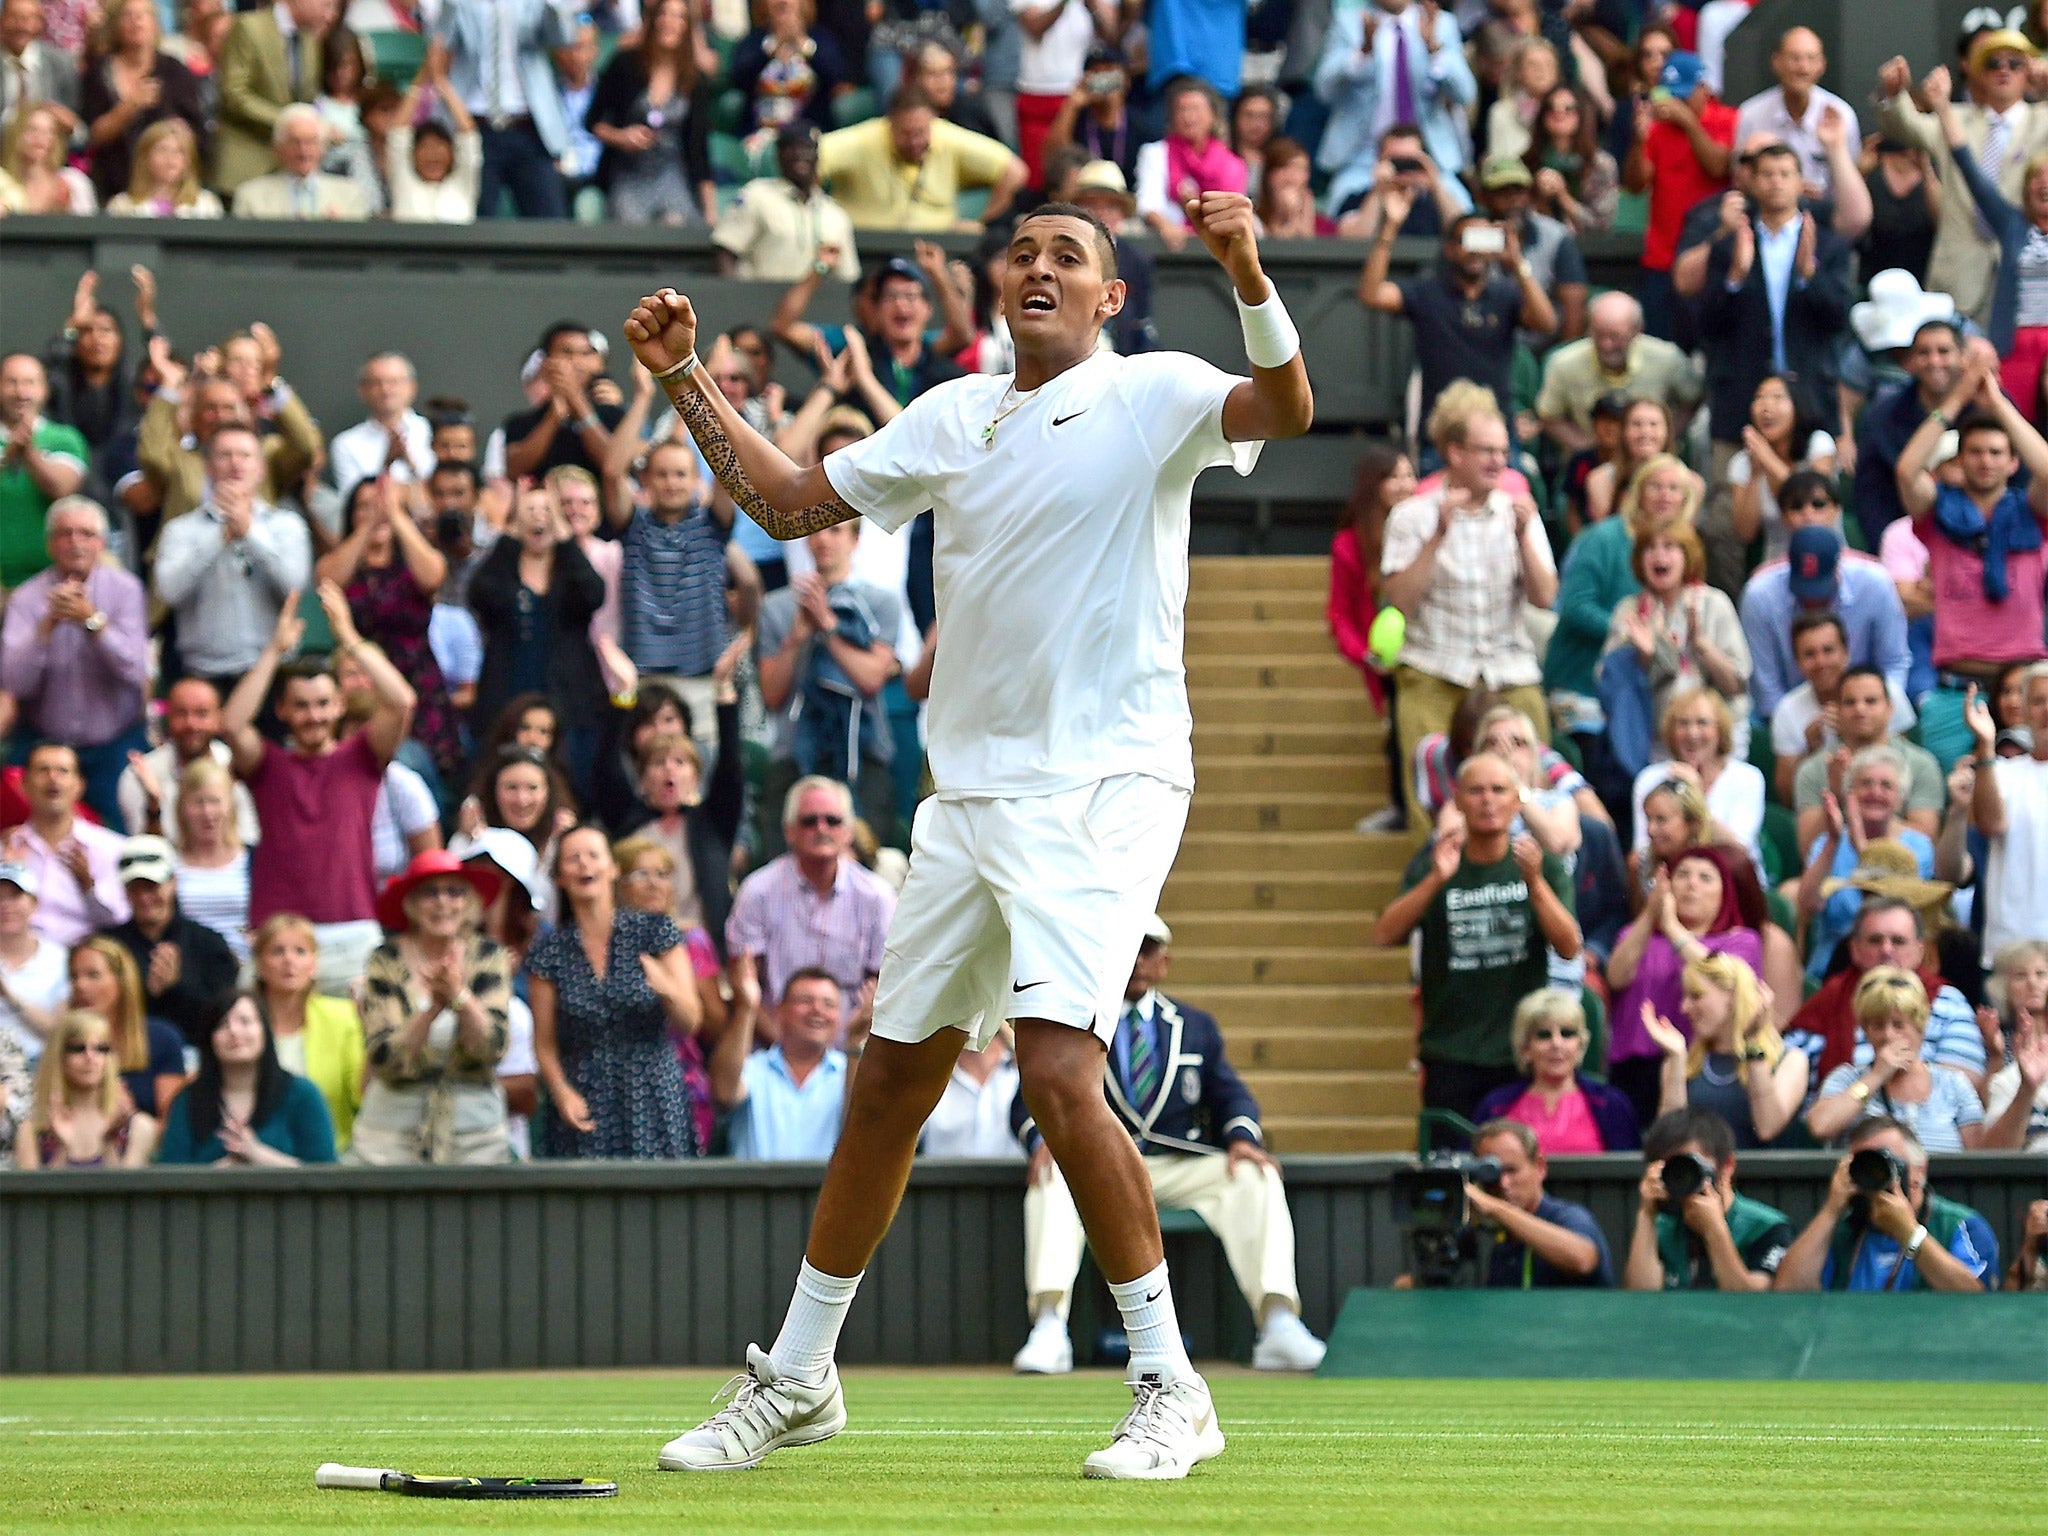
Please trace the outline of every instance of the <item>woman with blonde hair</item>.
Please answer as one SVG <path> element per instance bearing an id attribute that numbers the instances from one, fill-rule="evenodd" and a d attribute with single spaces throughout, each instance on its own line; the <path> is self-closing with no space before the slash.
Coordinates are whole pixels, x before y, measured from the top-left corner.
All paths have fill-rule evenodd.
<path id="1" fill-rule="evenodd" d="M 1499 157 L 1522 159 L 1534 140 L 1541 103 L 1564 82 L 1558 51 L 1548 40 L 1538 37 L 1525 39 L 1509 58 L 1499 95 L 1487 113 L 1485 124 L 1484 153 L 1487 160 Z"/>
<path id="2" fill-rule="evenodd" d="M 1661 720 L 1672 697 L 1681 689 L 1709 688 L 1725 702 L 1744 701 L 1744 728 L 1736 732 L 1732 751 L 1746 756 L 1747 685 L 1753 665 L 1737 608 L 1725 593 L 1706 584 L 1706 550 L 1691 522 L 1680 518 L 1635 533 L 1630 568 L 1640 590 L 1614 605 L 1603 655 L 1603 667 L 1613 665 L 1618 652 L 1632 654 L 1640 681 L 1625 672 L 1640 704 L 1647 703 L 1647 718 Z M 1612 674 L 1606 680 L 1610 687 L 1620 686 Z"/>
<path id="3" fill-rule="evenodd" d="M 2023 940 L 2000 949 L 1986 983 L 1987 1001 L 2010 1030 L 2009 1042 L 2003 1044 L 2004 1064 L 1991 1075 L 1986 1092 L 1987 1127 L 1984 1144 L 1987 1149 L 2048 1151 L 2048 940 Z M 1999 1031 L 1994 1024 L 1985 1026 L 1991 1061 L 1997 1061 Z"/>
<path id="4" fill-rule="evenodd" d="M 251 992 L 266 1018 L 278 1061 L 289 1074 L 312 1082 L 325 1100 L 338 1152 L 346 1150 L 362 1100 L 366 1050 L 363 1025 L 353 1000 L 322 995 L 315 990 L 319 949 L 313 924 L 295 913 L 274 914 L 256 932 L 251 945 L 255 977 Z"/>
<path id="5" fill-rule="evenodd" d="M 1875 1055 L 1867 1066 L 1844 1062 L 1828 1075 L 1805 1119 L 1810 1132 L 1824 1144 L 1847 1136 L 1857 1122 L 1872 1116 L 1889 1116 L 1912 1131 L 1929 1153 L 1980 1149 L 1985 1139 L 1984 1108 L 1966 1077 L 1954 1068 L 1926 1063 L 1921 1053 L 1932 1009 L 1921 978 L 1899 967 L 1877 966 L 1866 972 L 1856 989 L 1853 1005 L 1856 1021 Z"/>
<path id="6" fill-rule="evenodd" d="M 1561 729 L 1575 738 L 1587 776 L 1618 821 L 1629 794 L 1629 772 L 1614 761 L 1597 683 L 1597 668 L 1608 639 L 1616 606 L 1641 591 L 1631 559 L 1635 540 L 1643 534 L 1693 522 L 1701 498 L 1697 478 L 1677 457 L 1660 453 L 1642 463 L 1625 486 L 1618 514 L 1590 524 L 1573 541 L 1560 581 L 1555 607 L 1557 623 L 1544 659 L 1543 681 L 1550 708 Z"/>
<path id="7" fill-rule="evenodd" d="M 1582 1072 L 1591 1036 L 1579 997 L 1548 987 L 1524 998 L 1513 1015 L 1512 1038 L 1515 1057 L 1527 1075 L 1527 1081 L 1498 1088 L 1481 1101 L 1472 1117 L 1476 1125 L 1498 1118 L 1514 1119 L 1531 1127 L 1545 1157 L 1633 1150 L 1641 1145 L 1639 1120 L 1626 1094 Z"/>
<path id="8" fill-rule="evenodd" d="M 1659 399 L 1639 398 L 1630 401 L 1623 413 L 1620 451 L 1612 462 L 1594 467 L 1587 477 L 1584 489 L 1587 521 L 1594 524 L 1605 520 L 1653 461 L 1668 457 L 1683 465 L 1677 454 L 1677 436 L 1669 409 Z M 1694 517 L 1706 491 L 1705 481 L 1688 467 L 1684 470 L 1692 496 L 1688 517 Z"/>
<path id="9" fill-rule="evenodd" d="M 480 931 L 483 908 L 496 898 L 501 880 L 492 869 L 466 866 L 451 853 L 436 849 L 416 855 L 404 873 L 388 882 L 378 901 L 378 917 L 393 937 L 372 953 L 366 972 L 362 1009 L 370 1076 L 355 1123 L 348 1161 L 375 1165 L 499 1163 L 511 1160 L 505 1095 L 495 1071 L 507 1048 L 511 982 L 507 952 Z"/>
<path id="10" fill-rule="evenodd" d="M 106 7 L 95 53 L 85 61 L 78 104 L 80 117 L 88 126 L 88 145 L 94 189 L 104 203 L 130 185 L 142 138 L 164 121 L 181 122 L 193 136 L 206 131 L 206 110 L 199 81 L 185 65 L 162 48 L 161 22 L 155 0 L 117 0 Z"/>
<path id="11" fill-rule="evenodd" d="M 44 103 L 18 109 L 0 142 L 0 184 L 13 187 L 19 198 L 17 211 L 28 214 L 92 214 L 99 206 L 89 178 L 66 163 L 65 156 L 69 135 L 64 123 L 54 108 Z"/>
<path id="12" fill-rule="evenodd" d="M 1718 953 L 1694 956 L 1683 971 L 1683 1012 L 1693 1031 L 1689 1045 L 1683 1032 L 1646 1002 L 1641 1022 L 1662 1055 L 1660 1115 L 1688 1107 L 1709 1109 L 1722 1116 L 1734 1131 L 1738 1150 L 1768 1146 L 1787 1130 L 1805 1099 L 1811 1066 L 1803 1052 L 1788 1050 L 1774 1023 L 1756 972 L 1737 955 Z"/>
<path id="13" fill-rule="evenodd" d="M 179 907 L 187 917 L 220 935 L 239 962 L 247 963 L 250 952 L 248 936 L 250 852 L 241 843 L 235 797 L 236 782 L 229 769 L 207 754 L 188 763 L 179 778 L 175 812 L 176 830 L 174 866 Z"/>
<path id="14" fill-rule="evenodd" d="M 172 1025 L 146 1013 L 142 978 L 128 949 L 114 938 L 103 934 L 89 937 L 72 950 L 68 963 L 72 1009 L 90 1012 L 105 1022 L 116 1053 L 115 1065 L 135 1107 L 159 1117 L 185 1080 L 183 1039 Z"/>
<path id="15" fill-rule="evenodd" d="M 158 1123 L 151 1115 L 138 1111 L 123 1093 L 115 1059 L 118 1050 L 106 1020 L 92 1012 L 74 1009 L 59 1016 L 36 1072 L 30 1105 L 16 1128 L 13 1151 L 16 1166 L 24 1169 L 109 1166 L 135 1167 L 147 1164 L 157 1141 Z"/>
<path id="16" fill-rule="evenodd" d="M 1761 868 L 1760 838 L 1767 791 L 1763 774 L 1738 751 L 1738 725 L 1726 699 L 1709 687 L 1694 685 L 1675 689 L 1666 699 L 1659 721 L 1658 740 L 1667 757 L 1642 768 L 1635 776 L 1632 793 L 1635 810 L 1635 847 L 1638 857 L 1647 846 L 1646 803 L 1653 790 L 1672 779 L 1686 782 L 1697 794 L 1710 815 L 1707 832 L 1698 840 L 1725 843 L 1741 849 Z M 1653 868 L 1641 872 L 1645 883 Z"/>
<path id="17" fill-rule="evenodd" d="M 221 218 L 225 212 L 216 194 L 200 186 L 199 144 L 189 124 L 173 116 L 154 123 L 140 135 L 135 144 L 127 188 L 114 194 L 104 209 L 109 215 L 160 218 Z"/>

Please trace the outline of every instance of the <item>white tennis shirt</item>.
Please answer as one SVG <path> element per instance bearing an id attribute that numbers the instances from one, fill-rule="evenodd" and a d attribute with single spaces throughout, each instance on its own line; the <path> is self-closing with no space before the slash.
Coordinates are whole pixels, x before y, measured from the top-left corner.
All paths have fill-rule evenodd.
<path id="1" fill-rule="evenodd" d="M 935 511 L 934 575 L 939 637 L 927 721 L 928 757 L 939 795 L 955 799 L 1046 795 L 1130 772 L 1193 789 L 1190 718 L 1182 646 L 1192 486 L 1203 469 L 1228 464 L 1248 475 L 1262 445 L 1227 441 L 1220 416 L 1228 392 L 1241 380 L 1187 354 L 1159 352 L 1130 357 L 1100 352 L 1021 397 L 1010 375 L 978 375 L 942 384 L 919 398 L 873 436 L 831 454 L 823 468 L 838 495 L 881 529 L 895 530 L 928 508 Z"/>

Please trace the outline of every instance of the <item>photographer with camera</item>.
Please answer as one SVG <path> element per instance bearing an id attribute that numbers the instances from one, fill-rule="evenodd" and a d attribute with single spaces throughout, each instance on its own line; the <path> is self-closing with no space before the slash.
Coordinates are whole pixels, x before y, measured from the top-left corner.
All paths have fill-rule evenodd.
<path id="1" fill-rule="evenodd" d="M 1730 1291 L 1768 1291 L 1793 1238 L 1794 1229 L 1785 1214 L 1735 1192 L 1735 1136 L 1727 1121 L 1713 1111 L 1688 1107 L 1659 1116 L 1643 1140 L 1646 1170 L 1639 1186 L 1640 1204 L 1624 1269 L 1624 1287 L 1633 1290 L 1716 1289 Z"/>
<path id="2" fill-rule="evenodd" d="M 1927 1188 L 1927 1153 L 1903 1122 L 1882 1114 L 1862 1121 L 1850 1134 L 1850 1153 L 1839 1162 L 1820 1211 L 1787 1251 L 1777 1273 L 1776 1290 L 1901 1291 L 1923 1289 L 1957 1292 L 1981 1292 L 1995 1269 L 1996 1254 L 1983 1252 L 1972 1225 L 1984 1232 L 1983 1218 L 1967 1206 L 1940 1197 Z"/>
<path id="3" fill-rule="evenodd" d="M 1467 1182 L 1466 1197 L 1471 1219 L 1496 1227 L 1500 1234 L 1489 1255 L 1484 1284 L 1488 1288 L 1611 1287 L 1615 1284 L 1609 1247 L 1592 1213 L 1582 1206 L 1546 1194 L 1547 1165 L 1534 1130 L 1520 1121 L 1503 1118 L 1486 1121 L 1474 1134 L 1473 1152 L 1500 1164 L 1500 1177 L 1488 1189 Z"/>

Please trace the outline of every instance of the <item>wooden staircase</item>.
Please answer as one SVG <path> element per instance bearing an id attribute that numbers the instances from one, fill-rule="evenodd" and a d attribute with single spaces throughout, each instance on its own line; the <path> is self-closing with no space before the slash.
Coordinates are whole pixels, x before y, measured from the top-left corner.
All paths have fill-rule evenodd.
<path id="1" fill-rule="evenodd" d="M 1387 802 L 1384 730 L 1355 671 L 1336 654 L 1323 621 L 1328 563 L 1320 558 L 1210 557 L 1193 560 L 1187 619 L 1187 668 L 1193 712 L 1197 787 L 1180 856 L 1162 898 L 1162 914 L 1175 932 L 1171 993 L 1217 1015 L 1234 1061 L 1260 1100 L 1269 1141 L 1278 1150 L 1332 1152 L 1411 1148 L 1417 1108 L 1406 951 L 1373 948 L 1369 923 L 1395 893 L 1414 841 L 1404 835 L 1358 835 L 1354 822 Z"/>

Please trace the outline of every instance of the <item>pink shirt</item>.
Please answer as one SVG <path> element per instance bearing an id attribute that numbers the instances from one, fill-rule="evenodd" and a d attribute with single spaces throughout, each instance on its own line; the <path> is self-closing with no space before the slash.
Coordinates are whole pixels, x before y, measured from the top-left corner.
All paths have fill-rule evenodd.
<path id="1" fill-rule="evenodd" d="M 1886 527 L 1880 541 L 1879 560 L 1896 585 L 1926 580 L 1929 567 L 1929 552 L 1916 531 L 1911 518 L 1898 518 Z"/>
<path id="2" fill-rule="evenodd" d="M 2008 599 L 1993 604 L 1983 593 L 1983 558 L 1936 531 L 1932 517 L 1916 521 L 1916 530 L 1927 549 L 1936 621 L 1932 661 L 1938 670 L 1960 662 L 2001 663 L 2042 659 L 2044 652 L 2044 578 L 2048 578 L 2048 545 L 2031 550 L 2012 550 L 2007 557 Z"/>
<path id="3" fill-rule="evenodd" d="M 1555 1112 L 1546 1110 L 1542 1096 L 1532 1087 L 1507 1109 L 1506 1117 L 1528 1125 L 1536 1134 L 1540 1150 L 1545 1157 L 1564 1155 L 1603 1153 L 1606 1149 L 1583 1091 L 1574 1085 L 1559 1099 Z"/>
<path id="4" fill-rule="evenodd" d="M 247 780 L 264 834 L 250 856 L 249 924 L 253 929 L 278 912 L 294 912 L 317 924 L 374 920 L 376 887 L 372 849 L 372 819 L 385 768 L 360 729 L 328 755 L 308 757 L 271 743 Z"/>

